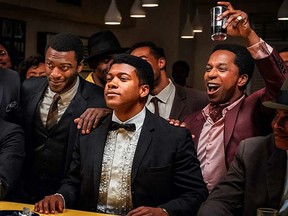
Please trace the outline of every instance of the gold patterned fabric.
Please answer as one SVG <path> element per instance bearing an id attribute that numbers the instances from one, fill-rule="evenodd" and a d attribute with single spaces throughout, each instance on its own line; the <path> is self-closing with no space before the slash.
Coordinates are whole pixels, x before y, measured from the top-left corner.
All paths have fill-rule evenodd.
<path id="1" fill-rule="evenodd" d="M 133 160 L 141 129 L 142 127 L 133 132 L 120 128 L 115 131 L 109 131 L 107 138 L 103 156 L 101 177 L 99 191 L 99 198 L 97 208 L 98 212 L 114 214 L 121 215 L 126 215 L 132 208 L 131 181 L 131 172 Z"/>

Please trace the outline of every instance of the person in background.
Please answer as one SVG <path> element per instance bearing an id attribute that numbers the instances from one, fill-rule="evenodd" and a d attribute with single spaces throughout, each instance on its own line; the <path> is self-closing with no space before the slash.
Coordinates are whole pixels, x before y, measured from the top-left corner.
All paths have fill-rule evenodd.
<path id="1" fill-rule="evenodd" d="M 283 84 L 280 94 L 275 101 L 267 101 L 263 102 L 264 106 L 274 109 L 277 112 L 271 124 L 273 131 L 274 132 L 266 136 L 261 136 L 249 138 L 241 142 L 237 150 L 236 156 L 224 178 L 219 183 L 211 193 L 206 201 L 201 207 L 197 216 L 210 216 L 212 211 L 214 216 L 223 215 L 227 216 L 232 215 L 255 216 L 258 208 L 263 207 L 278 209 L 280 216 L 288 216 L 288 183 L 287 181 L 288 171 L 287 167 L 288 159 L 288 79 Z"/>
<path id="2" fill-rule="evenodd" d="M 24 134 L 23 130 L 20 125 L 15 124 L 7 121 L 0 117 L 0 164 L 0 200 L 9 199 L 10 192 L 14 189 L 20 176 L 21 171 L 24 161 L 25 154 L 24 147 Z"/>
<path id="3" fill-rule="evenodd" d="M 120 44 L 118 40 L 114 34 L 110 31 L 102 31 L 92 35 L 88 40 L 88 51 L 89 57 L 85 60 L 89 65 L 92 70 L 92 72 L 86 77 L 86 81 L 88 81 L 97 85 L 104 88 L 106 82 L 105 78 L 107 71 L 108 71 L 114 55 L 123 52 L 127 50 L 126 48 L 121 48 Z"/>
<path id="4" fill-rule="evenodd" d="M 21 81 L 22 82 L 26 79 L 28 79 L 32 77 L 35 77 L 46 76 L 46 73 L 45 60 L 43 56 L 39 54 L 34 55 L 30 56 L 24 60 L 19 64 L 18 71 L 20 75 Z"/>
<path id="5" fill-rule="evenodd" d="M 172 73 L 173 81 L 177 84 L 184 87 L 192 87 L 191 85 L 187 85 L 186 80 L 188 78 L 190 70 L 190 68 L 187 62 L 185 61 L 179 60 L 174 63 L 172 67 Z"/>
<path id="6" fill-rule="evenodd" d="M 67 176 L 57 194 L 47 196 L 42 200 L 35 204 L 35 211 L 42 213 L 48 213 L 63 212 L 64 200 L 67 208 L 79 208 L 85 210 L 111 214 L 132 216 L 147 215 L 162 216 L 173 215 L 192 216 L 196 214 L 201 203 L 206 199 L 208 192 L 203 180 L 190 133 L 187 129 L 170 126 L 167 121 L 153 114 L 144 107 L 150 91 L 153 87 L 153 71 L 150 64 L 140 58 L 126 54 L 116 56 L 106 77 L 107 82 L 105 86 L 105 99 L 108 107 L 113 109 L 113 113 L 105 117 L 98 127 L 86 135 L 79 134 L 70 169 Z"/>
<path id="7" fill-rule="evenodd" d="M 152 66 L 154 73 L 154 87 L 149 96 L 146 105 L 147 108 L 155 114 L 160 116 L 165 119 L 171 118 L 172 119 L 177 119 L 183 121 L 186 116 L 191 113 L 195 111 L 203 108 L 208 102 L 207 95 L 203 92 L 193 89 L 183 87 L 173 83 L 167 76 L 166 67 L 166 59 L 164 51 L 161 47 L 157 47 L 153 42 L 148 41 L 144 42 L 140 42 L 135 44 L 129 49 L 129 53 L 135 56 L 140 57 L 148 62 Z"/>
<path id="8" fill-rule="evenodd" d="M 210 102 L 204 109 L 194 113 L 185 119 L 186 126 L 190 129 L 191 134 L 195 136 L 194 141 L 204 180 L 210 192 L 214 187 L 225 174 L 230 164 L 234 158 L 235 152 L 240 142 L 245 139 L 250 137 L 269 134 L 271 131 L 270 123 L 275 113 L 261 105 L 264 100 L 273 100 L 280 90 L 281 86 L 288 75 L 287 69 L 282 59 L 275 50 L 261 39 L 251 28 L 247 14 L 240 10 L 235 10 L 229 2 L 218 2 L 217 4 L 226 6 L 227 10 L 218 18 L 229 17 L 223 27 L 227 29 L 228 36 L 240 36 L 245 39 L 248 45 L 248 49 L 242 46 L 229 44 L 218 44 L 212 52 L 207 63 L 204 78 L 208 95 Z M 249 96 L 245 94 L 245 90 L 252 76 L 254 65 L 255 61 L 263 78 L 264 78 L 266 87 L 255 92 Z"/>
<path id="9" fill-rule="evenodd" d="M 285 48 L 281 49 L 280 48 L 279 53 L 280 57 L 283 59 L 286 65 L 287 68 L 288 66 L 288 47 Z"/>
<path id="10" fill-rule="evenodd" d="M 26 159 L 22 177 L 22 182 L 14 198 L 26 203 L 34 203 L 47 194 L 55 193 L 60 186 L 60 183 L 69 167 L 76 138 L 77 130 L 74 119 L 80 116 L 87 108 L 94 107 L 106 107 L 103 94 L 103 89 L 86 81 L 79 76 L 79 72 L 82 70 L 83 62 L 84 46 L 80 38 L 70 33 L 62 33 L 54 35 L 48 43 L 45 54 L 45 61 L 47 77 L 33 77 L 24 81 L 22 85 L 22 90 L 21 103 L 23 115 L 23 127 L 25 132 L 26 148 Z"/>
<path id="11" fill-rule="evenodd" d="M 0 68 L 8 69 L 12 69 L 12 61 L 8 52 L 8 51 L 4 45 L 4 44 L 1 43 L 1 40 L 0 43 Z"/>

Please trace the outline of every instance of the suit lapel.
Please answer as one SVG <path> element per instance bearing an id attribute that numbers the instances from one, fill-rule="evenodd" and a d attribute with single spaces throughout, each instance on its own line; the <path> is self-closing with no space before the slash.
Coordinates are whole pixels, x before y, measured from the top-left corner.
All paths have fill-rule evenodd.
<path id="1" fill-rule="evenodd" d="M 132 169 L 131 182 L 133 183 L 137 174 L 138 170 L 149 147 L 151 143 L 152 139 L 152 131 L 154 130 L 153 117 L 156 117 L 146 109 L 146 115 L 142 128 L 137 145 L 133 161 Z"/>
<path id="2" fill-rule="evenodd" d="M 69 137 L 68 141 L 66 158 L 65 169 L 66 170 L 68 169 L 70 164 L 70 160 L 74 147 L 75 141 L 74 143 L 75 135 L 77 132 L 77 128 L 75 122 L 74 124 L 74 119 L 77 118 L 79 118 L 84 111 L 85 111 L 87 106 L 87 102 L 85 97 L 83 97 L 83 84 L 80 78 L 80 81 L 78 89 L 76 94 L 70 105 L 68 107 L 66 111 L 71 110 L 72 108 L 71 122 L 70 120 L 69 129 Z"/>
<path id="3" fill-rule="evenodd" d="M 272 206 L 279 207 L 283 190 L 284 183 L 286 170 L 286 152 L 282 150 L 276 148 L 276 147 L 273 143 L 273 148 L 272 153 L 270 157 L 267 162 L 267 169 L 266 176 L 267 186 L 269 198 L 269 202 Z M 270 141 L 274 143 L 273 139 Z"/>
<path id="4" fill-rule="evenodd" d="M 104 120 L 96 129 L 92 131 L 90 136 L 86 136 L 87 142 L 91 147 L 91 152 L 93 155 L 93 162 L 92 162 L 94 166 L 93 169 L 93 179 L 95 187 L 94 188 L 94 192 L 97 196 L 97 200 L 98 200 L 99 186 L 101 174 L 103 157 L 106 140 L 112 116 L 113 115 L 108 115 Z"/>
<path id="5" fill-rule="evenodd" d="M 31 96 L 29 101 L 26 105 L 28 106 L 26 108 L 27 110 L 25 114 L 26 115 L 25 117 L 28 126 L 25 128 L 32 128 L 32 124 L 35 117 L 37 106 L 38 108 L 38 103 L 39 103 L 48 85 L 47 81 L 45 79 L 45 83 L 43 83 L 39 89 L 39 90 L 34 91 L 37 92 Z"/>
<path id="6" fill-rule="evenodd" d="M 195 137 L 193 140 L 194 142 L 195 149 L 197 149 L 198 144 L 201 132 L 202 132 L 202 129 L 205 122 L 205 119 L 202 113 L 202 112 L 203 111 L 199 112 L 195 118 L 196 119 L 192 121 L 191 127 L 189 127 L 189 129 L 192 135 L 196 136 Z"/>
<path id="7" fill-rule="evenodd" d="M 184 100 L 186 98 L 186 94 L 184 90 L 184 89 L 179 88 L 177 85 L 174 85 L 176 89 L 175 90 L 175 97 L 172 106 L 171 111 L 169 117 L 175 119 L 179 119 L 181 114 L 185 107 L 185 104 L 181 101 Z"/>
<path id="8" fill-rule="evenodd" d="M 236 120 L 238 117 L 240 108 L 241 108 L 243 103 L 245 99 L 245 96 L 244 99 L 231 110 L 228 111 L 225 116 L 225 120 L 224 127 L 225 127 L 224 132 L 224 141 L 225 149 L 226 149 L 230 140 L 235 127 Z"/>

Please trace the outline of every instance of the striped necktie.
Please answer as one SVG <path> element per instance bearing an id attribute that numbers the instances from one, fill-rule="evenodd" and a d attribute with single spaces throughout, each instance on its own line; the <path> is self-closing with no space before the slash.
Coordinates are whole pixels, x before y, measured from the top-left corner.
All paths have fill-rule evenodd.
<path id="1" fill-rule="evenodd" d="M 46 125 L 46 129 L 50 130 L 57 122 L 58 120 L 58 102 L 61 98 L 59 94 L 55 94 L 53 98 L 53 100 L 49 109 L 49 111 L 47 117 Z"/>

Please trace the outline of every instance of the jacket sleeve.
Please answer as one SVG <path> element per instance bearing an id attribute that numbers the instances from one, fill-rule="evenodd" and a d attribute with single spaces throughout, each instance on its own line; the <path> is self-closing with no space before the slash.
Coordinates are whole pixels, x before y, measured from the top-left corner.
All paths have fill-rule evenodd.
<path id="1" fill-rule="evenodd" d="M 62 184 L 60 188 L 57 193 L 61 194 L 64 197 L 65 201 L 65 207 L 68 208 L 75 208 L 77 202 L 80 195 L 79 196 L 80 190 L 80 149 L 79 138 L 80 134 L 78 129 L 78 132 L 74 149 L 72 159 L 69 170 L 66 176 L 62 182 Z"/>
<path id="2" fill-rule="evenodd" d="M 15 185 L 20 175 L 21 171 L 24 161 L 25 154 L 24 149 L 24 132 L 20 126 L 6 121 L 0 120 L 1 135 L 0 136 L 0 164 L 1 164 L 0 168 L 1 190 L 1 198 L 3 198 Z"/>
<path id="3" fill-rule="evenodd" d="M 281 87 L 284 82 L 288 77 L 288 72 L 286 66 L 284 62 L 274 48 L 272 52 L 268 57 L 262 59 L 256 60 L 255 61 L 260 73 L 264 80 L 265 84 L 265 94 L 262 100 L 264 101 L 268 100 L 272 100 L 276 97 L 279 92 Z"/>

